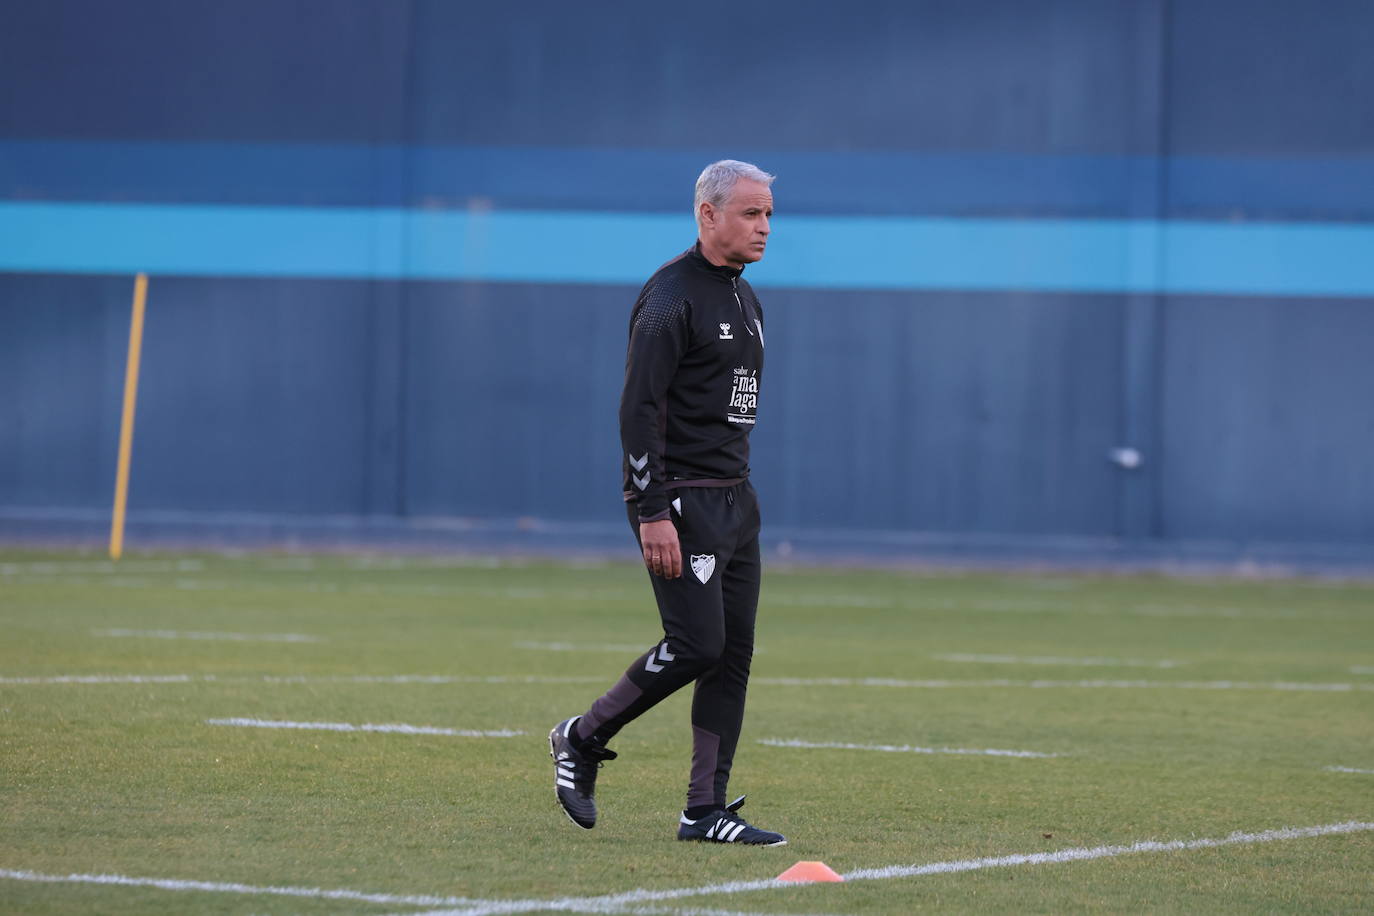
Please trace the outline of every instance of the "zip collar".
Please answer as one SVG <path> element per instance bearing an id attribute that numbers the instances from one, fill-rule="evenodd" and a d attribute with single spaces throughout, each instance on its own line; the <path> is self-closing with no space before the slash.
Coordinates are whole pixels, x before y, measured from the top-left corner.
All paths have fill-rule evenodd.
<path id="1" fill-rule="evenodd" d="M 737 268 L 712 264 L 702 253 L 699 239 L 687 253 L 688 258 L 697 268 L 715 276 L 723 281 L 733 283 L 742 275 L 743 267 Z"/>

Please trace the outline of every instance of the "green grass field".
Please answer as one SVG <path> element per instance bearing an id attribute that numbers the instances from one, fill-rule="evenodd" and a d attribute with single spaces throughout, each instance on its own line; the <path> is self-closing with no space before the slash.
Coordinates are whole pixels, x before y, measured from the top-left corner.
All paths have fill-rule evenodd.
<path id="1" fill-rule="evenodd" d="M 602 913 L 1223 912 L 1372 912 L 1374 901 L 1374 586 L 1336 583 L 770 569 L 765 580 L 750 706 L 731 789 L 750 794 L 745 816 L 790 838 L 786 848 L 703 847 L 674 840 L 690 750 L 685 691 L 622 732 L 597 788 L 602 820 L 593 832 L 576 829 L 554 804 L 545 734 L 555 721 L 583 710 L 658 633 L 644 572 L 636 566 L 410 557 L 138 554 L 113 565 L 96 555 L 6 552 L 0 565 L 0 913 Z M 822 860 L 841 873 L 901 866 L 941 867 L 805 887 L 759 886 L 799 860 Z M 512 737 L 266 728 L 210 723 L 234 719 L 303 723 L 392 724 L 521 734 Z M 1267 833 L 1288 828 L 1332 828 L 1301 836 Z M 1143 840 L 1179 845 L 1126 851 Z"/>

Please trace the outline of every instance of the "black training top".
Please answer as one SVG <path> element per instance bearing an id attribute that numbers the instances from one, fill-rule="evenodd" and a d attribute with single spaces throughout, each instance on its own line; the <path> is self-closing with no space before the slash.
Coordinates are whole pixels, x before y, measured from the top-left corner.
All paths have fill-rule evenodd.
<path id="1" fill-rule="evenodd" d="M 748 477 L 748 435 L 755 423 L 764 354 L 762 308 L 740 269 L 713 265 L 702 256 L 699 244 L 659 268 L 642 289 L 631 314 L 625 380 L 619 415 L 624 461 L 625 499 L 637 502 L 639 519 L 649 521 L 667 517 L 675 486 L 739 480 Z"/>

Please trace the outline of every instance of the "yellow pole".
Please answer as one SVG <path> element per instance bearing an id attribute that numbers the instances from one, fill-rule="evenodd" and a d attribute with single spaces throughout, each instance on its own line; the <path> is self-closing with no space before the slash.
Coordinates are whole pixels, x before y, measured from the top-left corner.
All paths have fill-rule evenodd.
<path id="1" fill-rule="evenodd" d="M 140 360 L 147 286 L 147 274 L 139 273 L 135 280 L 134 294 L 127 362 L 115 494 L 109 553 L 112 559 L 117 560 L 122 556 L 125 518 Z"/>

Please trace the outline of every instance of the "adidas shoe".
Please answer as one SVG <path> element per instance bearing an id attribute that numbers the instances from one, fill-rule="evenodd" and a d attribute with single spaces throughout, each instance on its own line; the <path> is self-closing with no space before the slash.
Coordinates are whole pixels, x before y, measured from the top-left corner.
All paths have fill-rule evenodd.
<path id="1" fill-rule="evenodd" d="M 580 827 L 590 830 L 595 824 L 598 815 L 593 797 L 598 770 L 603 761 L 614 759 L 617 754 L 593 742 L 587 742 L 580 751 L 574 744 L 570 734 L 580 716 L 558 723 L 549 734 L 550 754 L 555 763 L 555 791 L 557 800 L 569 818 Z"/>
<path id="2" fill-rule="evenodd" d="M 678 833 L 678 840 L 687 840 L 726 843 L 741 843 L 751 845 L 776 846 L 787 845 L 784 835 L 755 828 L 737 815 L 745 800 L 744 795 L 725 807 L 695 821 L 688 820 L 684 814 L 681 818 Z"/>

